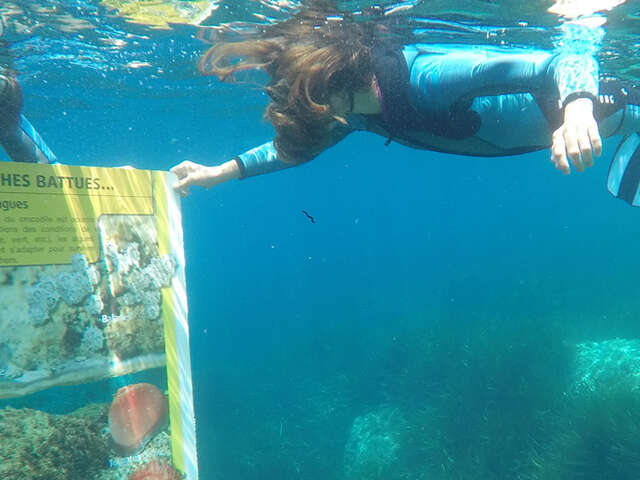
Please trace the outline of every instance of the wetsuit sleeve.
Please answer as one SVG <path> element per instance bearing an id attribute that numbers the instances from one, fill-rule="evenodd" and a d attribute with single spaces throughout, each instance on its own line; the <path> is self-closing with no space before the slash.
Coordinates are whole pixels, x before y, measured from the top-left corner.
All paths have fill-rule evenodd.
<path id="1" fill-rule="evenodd" d="M 559 53 L 537 50 L 521 50 L 510 52 L 489 47 L 474 49 L 451 49 L 444 51 L 434 51 L 427 46 L 423 49 L 418 46 L 407 46 L 403 51 L 409 67 L 411 87 L 418 105 L 429 110 L 447 110 L 457 103 L 477 96 L 516 93 L 532 93 L 538 95 L 551 95 L 558 98 L 562 104 L 573 94 L 585 94 L 598 96 L 598 63 L 591 55 Z"/>
<path id="2" fill-rule="evenodd" d="M 595 58 L 589 55 L 569 54 L 557 54 L 552 59 L 548 68 L 548 75 L 552 77 L 554 82 L 558 89 L 560 104 L 565 105 L 569 97 L 576 95 L 589 96 L 595 99 L 598 95 L 599 91 L 599 65 Z"/>
<path id="3" fill-rule="evenodd" d="M 273 141 L 268 142 L 252 149 L 234 158 L 240 171 L 240 179 L 274 172 L 299 165 L 312 159 L 323 151 L 336 143 L 346 136 L 352 130 L 345 128 L 336 128 L 331 136 L 329 141 L 325 147 L 319 151 L 306 156 L 303 162 L 299 163 L 295 163 L 285 162 L 279 159 Z"/>
<path id="4" fill-rule="evenodd" d="M 240 179 L 273 172 L 295 166 L 295 164 L 290 163 L 286 163 L 278 159 L 276 150 L 272 141 L 270 141 L 235 157 L 236 162 L 240 171 Z"/>

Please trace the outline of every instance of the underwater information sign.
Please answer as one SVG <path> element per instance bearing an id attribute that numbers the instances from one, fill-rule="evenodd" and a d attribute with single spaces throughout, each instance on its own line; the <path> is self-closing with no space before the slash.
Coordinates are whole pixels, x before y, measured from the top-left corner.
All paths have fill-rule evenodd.
<path id="1" fill-rule="evenodd" d="M 83 385 L 88 391 L 108 382 L 108 396 L 104 403 L 105 456 L 104 473 L 97 467 L 94 477 L 85 477 L 92 469 L 84 465 L 77 478 L 135 478 L 160 472 L 167 478 L 197 479 L 195 432 L 189 351 L 183 242 L 179 198 L 170 186 L 176 177 L 166 172 L 144 170 L 0 162 L 0 399 L 24 397 L 68 385 Z M 2 479 L 12 475 L 5 458 L 0 458 Z M 7 411 L 0 410 L 0 424 L 7 423 Z M 51 478 L 47 472 L 38 472 L 35 478 Z M 65 471 L 64 478 L 75 479 L 73 471 Z M 79 465 L 76 458 L 70 464 Z"/>

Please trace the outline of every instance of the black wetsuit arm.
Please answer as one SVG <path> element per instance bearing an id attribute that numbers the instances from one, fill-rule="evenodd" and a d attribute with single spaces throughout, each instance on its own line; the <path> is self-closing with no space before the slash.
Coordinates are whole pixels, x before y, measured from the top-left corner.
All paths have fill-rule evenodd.
<path id="1" fill-rule="evenodd" d="M 22 103 L 22 93 L 19 85 L 14 76 L 0 73 L 0 144 L 11 159 L 18 162 L 45 163 L 55 160 L 55 157 L 41 140 L 32 128 L 21 115 Z M 38 138 L 37 142 L 34 137 Z"/>

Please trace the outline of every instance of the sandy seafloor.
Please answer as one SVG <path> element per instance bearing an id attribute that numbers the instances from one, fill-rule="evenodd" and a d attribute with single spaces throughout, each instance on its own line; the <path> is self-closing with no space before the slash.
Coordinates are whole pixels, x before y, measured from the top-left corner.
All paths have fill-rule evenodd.
<path id="1" fill-rule="evenodd" d="M 640 374 L 638 300 L 640 212 L 611 197 L 605 190 L 607 167 L 618 140 L 605 142 L 605 153 L 588 172 L 565 177 L 553 169 L 546 152 L 511 158 L 481 159 L 414 151 L 368 134 L 355 134 L 308 165 L 264 177 L 232 182 L 208 191 L 197 189 L 182 203 L 201 479 L 283 480 L 580 479 L 634 479 L 640 462 L 640 399 L 635 381 Z M 79 82 L 48 89 L 31 79 L 25 83 L 25 111 L 63 163 L 166 169 L 185 159 L 216 164 L 272 138 L 270 128 L 259 120 L 266 97 L 248 87 L 217 87 L 209 95 L 169 94 L 149 101 L 125 92 L 99 105 L 92 98 L 69 101 Z M 29 405 L 56 411 L 65 393 Z M 144 73 L 136 72 L 128 87 L 144 79 Z M 308 211 L 316 220 L 312 225 L 300 210 Z"/>

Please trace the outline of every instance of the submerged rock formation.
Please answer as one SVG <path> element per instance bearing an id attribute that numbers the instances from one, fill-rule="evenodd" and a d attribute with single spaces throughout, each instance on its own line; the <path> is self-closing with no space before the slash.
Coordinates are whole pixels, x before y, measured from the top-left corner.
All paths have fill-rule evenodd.
<path id="1" fill-rule="evenodd" d="M 109 448 L 107 439 L 103 432 L 106 416 L 106 405 L 90 405 L 68 415 L 53 415 L 38 410 L 5 408 L 0 410 L 0 478 L 5 479 L 36 480 L 85 480 L 91 478 L 108 465 Z"/>

